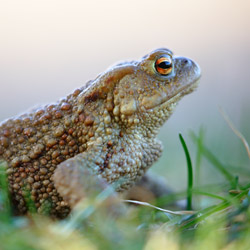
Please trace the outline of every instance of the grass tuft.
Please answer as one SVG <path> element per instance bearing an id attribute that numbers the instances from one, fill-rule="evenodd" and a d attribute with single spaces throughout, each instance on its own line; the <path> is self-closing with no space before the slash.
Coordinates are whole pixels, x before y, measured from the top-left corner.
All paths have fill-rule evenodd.
<path id="1" fill-rule="evenodd" d="M 186 156 L 188 185 L 186 190 L 175 192 L 165 197 L 159 198 L 154 205 L 149 203 L 136 201 L 124 201 L 137 205 L 123 207 L 124 203 L 112 204 L 113 190 L 108 188 L 94 198 L 88 196 L 67 219 L 56 221 L 44 215 L 38 215 L 34 209 L 28 190 L 25 199 L 30 210 L 29 216 L 13 216 L 9 195 L 5 163 L 0 163 L 0 250 L 25 249 L 85 249 L 89 250 L 104 249 L 178 249 L 182 250 L 211 249 L 215 250 L 224 249 L 249 249 L 250 243 L 250 184 L 249 177 L 242 181 L 242 176 L 250 177 L 250 172 L 248 168 L 242 168 L 229 167 L 222 162 L 218 152 L 214 153 L 206 146 L 205 131 L 202 127 L 197 134 L 191 132 L 191 138 L 197 146 L 197 152 L 194 173 L 190 154 L 183 136 L 179 134 L 180 141 Z M 203 185 L 201 174 L 204 160 L 208 160 L 217 173 L 224 177 L 220 183 Z M 169 210 L 169 204 L 180 202 L 186 198 L 188 211 L 183 211 L 179 208 Z M 242 167 L 242 161 L 237 164 Z"/>

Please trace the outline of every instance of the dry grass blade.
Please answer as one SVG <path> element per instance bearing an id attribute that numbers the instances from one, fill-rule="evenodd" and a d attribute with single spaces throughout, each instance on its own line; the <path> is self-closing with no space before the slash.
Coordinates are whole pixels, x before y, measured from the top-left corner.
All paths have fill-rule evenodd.
<path id="1" fill-rule="evenodd" d="M 231 121 L 222 108 L 219 108 L 220 112 L 227 123 L 232 130 L 236 135 L 237 136 L 239 137 L 243 144 L 247 152 L 249 158 L 250 160 L 250 149 L 248 143 L 242 134 L 236 129 Z"/>
<path id="2" fill-rule="evenodd" d="M 138 201 L 132 200 L 123 200 L 123 202 L 131 203 L 139 205 L 146 206 L 156 209 L 160 211 L 174 215 L 191 215 L 197 213 L 194 211 L 174 211 L 163 209 L 159 207 L 157 207 L 149 203 L 145 202 Z"/>

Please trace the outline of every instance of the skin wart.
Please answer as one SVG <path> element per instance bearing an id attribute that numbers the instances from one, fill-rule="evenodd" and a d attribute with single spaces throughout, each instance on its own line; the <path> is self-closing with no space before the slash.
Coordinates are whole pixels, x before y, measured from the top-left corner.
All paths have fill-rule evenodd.
<path id="1" fill-rule="evenodd" d="M 188 58 L 174 56 L 169 49 L 158 49 L 145 56 L 140 61 L 125 62 L 113 67 L 71 94 L 56 103 L 8 120 L 0 124 L 0 159 L 7 162 L 7 172 L 12 202 L 17 214 L 27 213 L 28 205 L 29 198 L 41 214 L 49 203 L 49 215 L 61 218 L 67 216 L 72 208 L 80 198 L 77 193 L 82 193 L 81 184 L 90 176 L 104 180 L 105 183 L 113 184 L 117 192 L 127 189 L 143 176 L 149 167 L 160 157 L 162 150 L 162 144 L 156 137 L 160 128 L 172 113 L 176 105 L 181 98 L 195 89 L 200 75 L 200 70 L 197 64 Z"/>

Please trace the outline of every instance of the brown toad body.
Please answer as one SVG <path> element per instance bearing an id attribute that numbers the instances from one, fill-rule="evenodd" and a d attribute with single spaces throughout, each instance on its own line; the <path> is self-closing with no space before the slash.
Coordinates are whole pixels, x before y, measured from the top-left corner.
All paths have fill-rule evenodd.
<path id="1" fill-rule="evenodd" d="M 77 165 L 83 169 L 87 168 L 95 176 L 100 176 L 108 183 L 116 183 L 115 187 L 117 191 L 126 189 L 136 182 L 159 157 L 162 151 L 161 142 L 155 138 L 159 129 L 169 117 L 180 98 L 193 91 L 200 76 L 199 66 L 191 60 L 183 57 L 175 57 L 169 49 L 158 49 L 147 55 L 138 61 L 122 63 L 110 69 L 60 101 L 29 113 L 7 120 L 0 125 L 0 158 L 8 163 L 7 171 L 10 191 L 15 209 L 20 214 L 27 212 L 27 203 L 30 198 L 41 213 L 49 203 L 50 208 L 50 215 L 58 217 L 65 217 L 70 211 L 70 206 L 73 202 L 67 203 L 74 195 L 70 187 L 74 181 L 75 175 L 69 170 Z"/>

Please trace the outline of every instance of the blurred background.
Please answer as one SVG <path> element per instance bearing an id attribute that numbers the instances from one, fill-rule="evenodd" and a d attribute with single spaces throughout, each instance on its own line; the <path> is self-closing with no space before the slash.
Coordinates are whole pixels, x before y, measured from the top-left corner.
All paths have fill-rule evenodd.
<path id="1" fill-rule="evenodd" d="M 103 1 L 61 0 L 1 0 L 0 8 L 0 120 L 19 114 L 33 106 L 50 103 L 68 94 L 112 65 L 122 61 L 141 58 L 150 51 L 159 47 L 166 47 L 173 50 L 175 54 L 189 57 L 198 62 L 202 70 L 202 77 L 198 91 L 182 99 L 174 114 L 161 130 L 159 137 L 163 140 L 165 149 L 163 157 L 151 170 L 165 176 L 173 188 L 179 190 L 186 187 L 186 160 L 178 136 L 179 131 L 183 134 L 194 162 L 196 157 L 196 146 L 190 138 L 190 130 L 197 134 L 202 126 L 205 131 L 205 145 L 225 164 L 236 168 L 249 167 L 249 160 L 241 142 L 230 129 L 219 112 L 219 107 L 223 108 L 237 128 L 243 133 L 246 139 L 250 142 L 250 133 L 249 129 L 250 115 L 250 2 L 246 0 L 202 0 L 177 0 L 173 1 L 165 0 L 128 0 L 124 1 L 110 0 Z M 222 177 L 210 165 L 206 160 L 202 160 L 202 183 L 218 183 Z"/>

